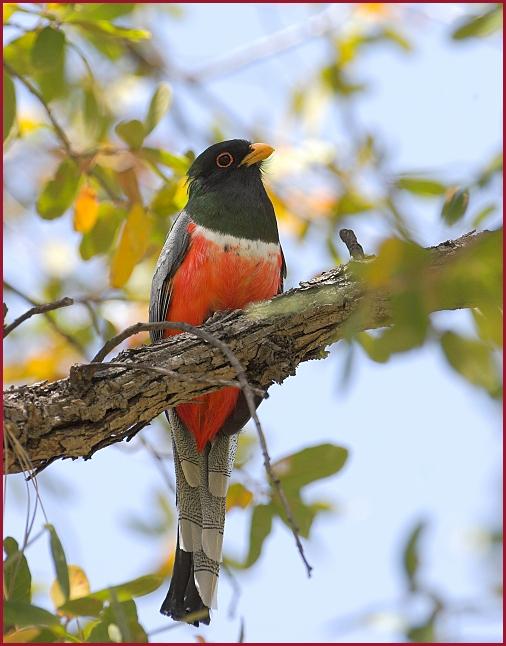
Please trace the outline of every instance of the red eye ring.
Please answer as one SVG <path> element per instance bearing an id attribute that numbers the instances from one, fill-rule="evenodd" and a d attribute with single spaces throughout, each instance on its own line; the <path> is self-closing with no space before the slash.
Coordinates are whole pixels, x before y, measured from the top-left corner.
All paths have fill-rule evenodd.
<path id="1" fill-rule="evenodd" d="M 228 152 L 224 152 L 219 154 L 216 158 L 216 165 L 221 168 L 226 168 L 230 166 L 234 163 L 234 159 L 232 155 Z"/>

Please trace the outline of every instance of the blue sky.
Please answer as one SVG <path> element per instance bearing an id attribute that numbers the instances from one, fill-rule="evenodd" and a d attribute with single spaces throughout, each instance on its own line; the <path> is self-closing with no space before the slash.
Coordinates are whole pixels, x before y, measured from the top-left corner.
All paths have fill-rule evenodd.
<path id="1" fill-rule="evenodd" d="M 396 611 L 404 588 L 398 550 L 411 526 L 422 517 L 431 520 L 425 541 L 423 578 L 456 602 L 480 597 L 484 572 L 475 566 L 479 550 L 473 537 L 477 527 L 493 520 L 497 511 L 500 457 L 498 408 L 451 372 L 437 346 L 430 346 L 395 358 L 385 365 L 376 365 L 358 352 L 351 382 L 344 389 L 340 382 L 344 352 L 337 346 L 328 360 L 300 365 L 297 376 L 274 388 L 259 410 L 273 460 L 309 445 L 331 442 L 348 447 L 351 455 L 343 472 L 308 489 L 308 498 L 332 500 L 338 512 L 318 518 L 305 548 L 315 573 L 308 581 L 289 532 L 277 522 L 257 565 L 238 577 L 241 590 L 236 618 L 230 619 L 226 610 L 234 591 L 223 576 L 219 609 L 208 629 L 179 628 L 159 634 L 164 641 L 194 641 L 195 631 L 210 641 L 236 641 L 240 616 L 244 616 L 247 641 L 389 641 L 398 638 L 392 618 L 386 615 L 377 623 L 342 633 L 342 620 L 369 608 Z M 501 135 L 501 49 L 497 42 L 450 45 L 447 37 L 457 6 L 420 5 L 408 11 L 407 30 L 417 47 L 409 58 L 390 48 L 374 49 L 357 64 L 361 75 L 373 81 L 373 88 L 357 110 L 361 122 L 380 132 L 392 153 L 392 171 L 440 171 L 445 178 L 467 176 L 499 150 Z M 47 472 L 70 497 L 63 503 L 44 488 L 44 474 L 40 478 L 47 515 L 60 532 L 69 562 L 82 565 L 95 589 L 141 575 L 158 562 L 160 548 L 131 534 L 120 522 L 130 514 L 142 515 L 151 503 L 151 492 L 164 486 L 145 452 L 111 448 L 97 453 L 92 461 L 56 463 Z M 170 44 L 170 54 L 183 69 L 194 69 L 284 25 L 305 19 L 310 10 L 304 5 L 262 8 L 252 5 L 187 5 L 182 21 L 160 21 L 157 28 Z M 284 129 L 287 91 L 314 71 L 328 50 L 322 41 L 313 41 L 289 53 L 211 82 L 209 87 L 236 110 L 246 123 L 261 123 L 273 137 L 268 143 L 293 142 L 293 134 Z M 281 232 L 291 286 L 330 265 L 317 232 L 303 245 Z M 412 211 L 418 241 L 432 245 L 451 235 L 440 223 L 436 203 L 406 204 Z M 499 620 L 492 615 L 487 622 L 460 621 L 449 627 L 463 639 L 500 641 Z M 15 491 L 21 491 L 21 479 L 17 476 L 9 493 L 5 524 L 12 536 L 22 536 L 25 509 Z M 245 553 L 248 524 L 239 512 L 233 512 L 227 522 L 224 547 Z M 43 582 L 53 577 L 45 538 L 31 546 L 28 556 L 36 577 Z M 373 215 L 353 223 L 360 241 L 370 253 L 385 231 Z M 141 620 L 148 629 L 162 627 L 167 620 L 157 613 L 163 590 L 139 601 Z M 19 237 L 14 249 L 28 269 L 22 282 L 29 287 L 36 287 L 36 273 L 29 261 L 30 247 Z M 41 240 L 57 231 L 64 240 L 72 239 L 68 225 L 36 221 Z M 465 312 L 438 314 L 438 325 L 470 326 L 470 316 Z M 329 122 L 328 137 L 336 146 L 346 146 L 346 135 L 341 126 Z M 199 144 L 178 138 L 169 122 L 159 137 L 167 136 L 182 150 Z M 15 256 L 6 248 L 5 272 L 7 280 Z M 197 120 L 207 107 L 187 103 Z M 260 458 L 251 473 L 263 479 Z M 146 431 L 153 442 L 159 441 L 157 428 Z M 451 237 L 464 233 L 456 225 Z M 417 617 L 425 608 L 410 608 Z"/>

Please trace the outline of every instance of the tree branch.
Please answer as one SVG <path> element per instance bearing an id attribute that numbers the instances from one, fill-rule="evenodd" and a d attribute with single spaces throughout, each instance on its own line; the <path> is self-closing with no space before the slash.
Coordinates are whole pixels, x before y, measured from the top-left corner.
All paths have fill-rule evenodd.
<path id="1" fill-rule="evenodd" d="M 120 441 L 136 432 L 165 410 L 222 387 L 222 380 L 241 380 L 237 370 L 222 351 L 190 333 L 183 333 L 153 345 L 123 351 L 113 361 L 143 366 L 142 370 L 102 366 L 91 370 L 85 365 L 72 366 L 69 377 L 55 382 L 13 387 L 4 394 L 5 428 L 25 451 L 35 468 L 49 460 L 89 456 L 100 447 Z M 244 368 L 246 381 L 254 388 L 264 390 L 294 374 L 299 363 L 326 356 L 325 348 L 349 333 L 352 320 L 355 331 L 378 328 L 393 323 L 390 303 L 391 289 L 373 289 L 360 282 L 354 275 L 352 264 L 339 266 L 271 300 L 252 305 L 243 312 L 235 312 L 222 319 L 213 319 L 199 329 L 225 344 Z M 428 263 L 423 279 L 441 281 L 448 265 L 472 258 L 474 245 L 493 233 L 483 232 L 443 243 L 427 250 Z M 471 297 L 457 296 L 448 290 L 437 290 L 437 299 L 432 299 L 430 311 L 474 307 L 478 305 Z M 10 450 L 5 468 L 8 473 L 20 472 L 23 468 L 14 452 Z M 178 379 L 155 370 L 145 370 L 147 365 L 177 373 Z M 359 264 L 375 261 L 365 260 Z"/>

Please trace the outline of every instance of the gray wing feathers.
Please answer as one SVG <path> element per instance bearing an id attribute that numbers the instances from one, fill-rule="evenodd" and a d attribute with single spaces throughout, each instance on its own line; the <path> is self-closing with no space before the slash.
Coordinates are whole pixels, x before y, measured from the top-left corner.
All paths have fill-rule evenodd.
<path id="1" fill-rule="evenodd" d="M 185 428 L 174 409 L 169 409 L 168 416 L 171 426 L 175 461 L 180 544 L 183 550 L 193 553 L 195 582 L 201 598 L 205 605 L 211 608 L 216 608 L 217 587 L 222 551 L 226 504 L 226 494 L 235 456 L 237 444 L 237 434 L 232 436 L 219 435 L 201 454 L 197 450 L 194 438 Z"/>
<path id="2" fill-rule="evenodd" d="M 171 296 L 171 280 L 183 259 L 189 243 L 190 237 L 188 231 L 188 225 L 191 221 L 189 215 L 183 210 L 177 217 L 170 230 L 158 260 L 152 282 L 149 310 L 149 322 L 160 322 L 165 320 Z M 150 335 L 153 343 L 163 337 L 163 331 L 152 331 Z"/>

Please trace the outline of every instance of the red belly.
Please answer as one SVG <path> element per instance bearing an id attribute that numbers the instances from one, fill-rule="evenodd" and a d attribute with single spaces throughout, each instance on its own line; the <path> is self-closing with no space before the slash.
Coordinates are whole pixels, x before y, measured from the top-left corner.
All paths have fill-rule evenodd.
<path id="1" fill-rule="evenodd" d="M 269 298 L 279 292 L 281 276 L 281 252 L 274 257 L 266 258 L 240 255 L 239 250 L 232 245 L 227 250 L 201 236 L 193 236 L 188 251 L 172 281 L 172 295 L 166 318 L 170 321 L 183 321 L 195 325 L 200 325 L 215 311 L 244 308 L 249 303 Z M 240 391 L 235 388 L 224 388 L 210 394 L 201 396 L 190 403 L 180 405 L 176 407 L 179 416 L 187 428 L 195 436 L 198 448 L 201 452 L 208 441 L 213 439 L 235 407 Z M 165 337 L 179 333 L 175 331 L 165 331 Z M 195 229 L 195 225 L 189 225 L 190 233 Z"/>

